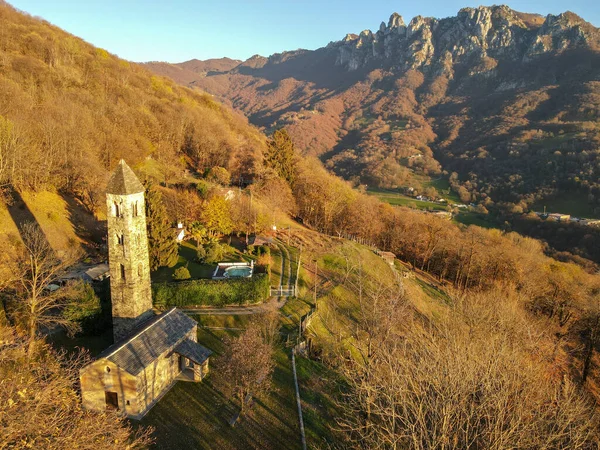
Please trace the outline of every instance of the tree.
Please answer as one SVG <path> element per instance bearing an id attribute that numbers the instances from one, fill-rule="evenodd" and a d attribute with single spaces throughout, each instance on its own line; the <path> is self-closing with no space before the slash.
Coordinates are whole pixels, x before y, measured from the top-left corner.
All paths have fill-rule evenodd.
<path id="1" fill-rule="evenodd" d="M 230 208 L 228 202 L 223 197 L 217 196 L 213 196 L 206 204 L 202 214 L 202 221 L 210 237 L 217 237 L 221 235 L 231 233 L 233 229 L 233 224 L 231 218 Z"/>
<path id="2" fill-rule="evenodd" d="M 12 282 L 8 285 L 13 291 L 14 295 L 10 304 L 17 322 L 26 332 L 29 344 L 27 356 L 30 361 L 34 357 L 36 337 L 40 327 L 48 327 L 60 325 L 74 330 L 75 323 L 61 312 L 70 303 L 71 293 L 68 289 L 51 289 L 50 285 L 76 260 L 76 254 L 65 254 L 60 259 L 51 247 L 39 226 L 32 222 L 25 222 L 21 227 L 22 245 L 19 246 L 15 260 L 7 261 L 12 274 Z"/>
<path id="3" fill-rule="evenodd" d="M 219 373 L 222 381 L 225 385 L 225 390 L 234 395 L 240 403 L 241 409 L 241 414 L 244 414 L 249 396 L 256 396 L 267 391 L 270 387 L 270 378 L 274 369 L 273 352 L 273 345 L 265 340 L 264 336 L 270 336 L 255 323 L 251 323 L 248 327 L 239 337 L 229 340 L 226 352 L 217 363 Z"/>
<path id="4" fill-rule="evenodd" d="M 223 186 L 228 186 L 231 182 L 231 176 L 229 172 L 223 167 L 216 166 L 216 167 L 211 168 L 207 177 L 209 180 L 219 184 Z"/>
<path id="5" fill-rule="evenodd" d="M 274 132 L 267 146 L 264 156 L 264 162 L 265 166 L 274 170 L 278 176 L 287 181 L 290 185 L 293 184 L 295 177 L 295 152 L 294 145 L 286 130 L 283 128 Z"/>
<path id="6" fill-rule="evenodd" d="M 140 427 L 135 430 L 116 410 L 97 413 L 84 410 L 77 392 L 79 381 L 79 370 L 86 361 L 86 356 L 82 353 L 68 359 L 63 353 L 58 353 L 42 341 L 37 342 L 37 347 L 42 349 L 33 361 L 29 361 L 27 339 L 16 337 L 15 329 L 0 324 L 0 422 L 2 430 L 0 441 L 0 448 L 21 449 L 42 448 L 51 450 L 72 449 L 92 450 L 101 449 L 117 450 L 124 449 L 136 450 L 146 448 L 151 442 L 150 434 L 152 430 Z"/>
<path id="7" fill-rule="evenodd" d="M 159 190 L 155 186 L 150 186 L 147 191 L 146 202 L 146 211 L 150 264 L 152 272 L 162 266 L 166 266 L 171 267 L 177 263 L 178 255 L 178 244 L 174 233 L 168 219 L 165 206 L 162 202 L 162 197 Z"/>

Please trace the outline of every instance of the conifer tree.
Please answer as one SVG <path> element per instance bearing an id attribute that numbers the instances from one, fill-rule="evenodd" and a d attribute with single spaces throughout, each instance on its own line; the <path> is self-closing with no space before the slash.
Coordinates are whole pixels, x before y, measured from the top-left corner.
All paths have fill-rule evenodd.
<path id="1" fill-rule="evenodd" d="M 150 264 L 152 272 L 162 266 L 166 266 L 171 267 L 177 263 L 178 255 L 178 245 L 175 234 L 172 230 L 168 219 L 166 209 L 162 201 L 161 193 L 154 187 L 150 186 L 147 191 L 146 200 L 146 211 Z"/>
<path id="2" fill-rule="evenodd" d="M 295 152 L 294 145 L 286 130 L 284 128 L 275 131 L 267 145 L 267 149 L 264 155 L 264 162 L 265 166 L 274 169 L 277 174 L 291 185 L 294 181 L 295 175 L 295 165 L 294 156 Z"/>

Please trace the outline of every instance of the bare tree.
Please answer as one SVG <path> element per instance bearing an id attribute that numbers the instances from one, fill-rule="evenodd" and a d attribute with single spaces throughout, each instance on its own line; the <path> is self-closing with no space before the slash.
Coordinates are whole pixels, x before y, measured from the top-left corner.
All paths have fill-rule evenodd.
<path id="1" fill-rule="evenodd" d="M 35 348 L 37 334 L 41 327 L 60 325 L 68 328 L 73 326 L 72 322 L 63 317 L 61 310 L 69 301 L 69 290 L 51 290 L 50 286 L 64 270 L 76 260 L 76 254 L 64 254 L 60 259 L 51 247 L 41 229 L 35 223 L 29 222 L 21 226 L 22 244 L 15 259 L 9 262 L 12 274 L 12 281 L 10 285 L 14 291 L 14 298 L 11 305 L 19 324 L 24 330 L 29 339 L 28 358 L 32 359 Z"/>
<path id="2" fill-rule="evenodd" d="M 369 365 L 354 357 L 346 357 L 341 366 L 349 387 L 341 406 L 345 413 L 339 422 L 352 448 L 477 449 L 520 449 L 559 448 L 580 449 L 597 448 L 598 419 L 592 406 L 567 377 L 551 376 L 540 353 L 542 339 L 520 309 L 516 308 L 512 300 L 497 293 L 478 297 L 465 297 L 453 307 L 451 314 L 432 325 L 412 321 L 408 327 L 399 324 L 402 335 L 391 340 L 377 342 Z"/>
<path id="3" fill-rule="evenodd" d="M 265 340 L 261 328 L 255 324 L 251 324 L 240 336 L 228 342 L 227 350 L 217 363 L 217 370 L 224 385 L 224 390 L 228 391 L 237 398 L 241 406 L 241 413 L 244 414 L 250 396 L 256 396 L 269 390 L 270 386 L 270 378 L 274 369 L 273 352 L 273 345 Z"/>
<path id="4" fill-rule="evenodd" d="M 28 351 L 29 344 L 27 339 L 17 337 L 13 329 L 0 324 L 0 336 L 8 336 L 5 341 L 0 340 L 0 432 L 0 449 L 19 449 L 42 448 L 51 450 L 74 449 L 90 450 L 101 449 L 128 449 L 135 450 L 145 448 L 151 443 L 150 435 L 151 429 L 136 428 L 135 432 L 125 418 L 112 411 L 97 413 L 84 410 L 77 393 L 79 368 L 85 363 L 86 357 L 82 354 L 69 358 L 62 354 L 58 353 L 42 341 L 37 344 L 44 352 L 38 352 L 34 361 L 29 362 Z"/>

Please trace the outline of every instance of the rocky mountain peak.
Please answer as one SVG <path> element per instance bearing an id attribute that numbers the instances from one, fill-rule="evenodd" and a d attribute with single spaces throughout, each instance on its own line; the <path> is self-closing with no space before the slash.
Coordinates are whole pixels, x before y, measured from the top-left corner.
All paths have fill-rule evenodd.
<path id="1" fill-rule="evenodd" d="M 331 46 L 337 51 L 336 63 L 352 71 L 380 59 L 383 64 L 404 69 L 418 68 L 446 72 L 452 78 L 453 66 L 468 58 L 479 57 L 485 70 L 493 70 L 497 64 L 489 62 L 498 59 L 506 59 L 527 61 L 544 53 L 559 52 L 574 46 L 597 46 L 600 41 L 598 30 L 573 13 L 567 12 L 556 16 L 550 15 L 544 19 L 538 15 L 517 12 L 505 5 L 491 7 L 463 8 L 453 17 L 442 19 L 419 16 L 414 17 L 406 27 L 402 17 L 397 12 L 391 15 L 387 25 L 382 22 L 376 34 L 366 29 L 357 38 L 344 40 Z"/>

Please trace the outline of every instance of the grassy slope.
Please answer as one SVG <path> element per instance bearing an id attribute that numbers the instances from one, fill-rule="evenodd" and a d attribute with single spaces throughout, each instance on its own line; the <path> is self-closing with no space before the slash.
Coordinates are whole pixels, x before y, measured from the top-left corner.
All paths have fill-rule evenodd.
<path id="1" fill-rule="evenodd" d="M 205 449 L 301 449 L 300 443 L 299 424 L 296 409 L 291 363 L 288 351 L 279 346 L 276 353 L 276 366 L 273 378 L 273 388 L 270 393 L 257 400 L 251 410 L 232 428 L 228 422 L 236 412 L 236 408 L 211 383 L 211 377 L 199 384 L 182 382 L 177 383 L 140 423 L 155 427 L 156 449 L 180 449 L 184 448 Z M 198 341 L 218 354 L 224 351 L 223 338 L 234 333 L 220 330 L 199 330 Z"/>

